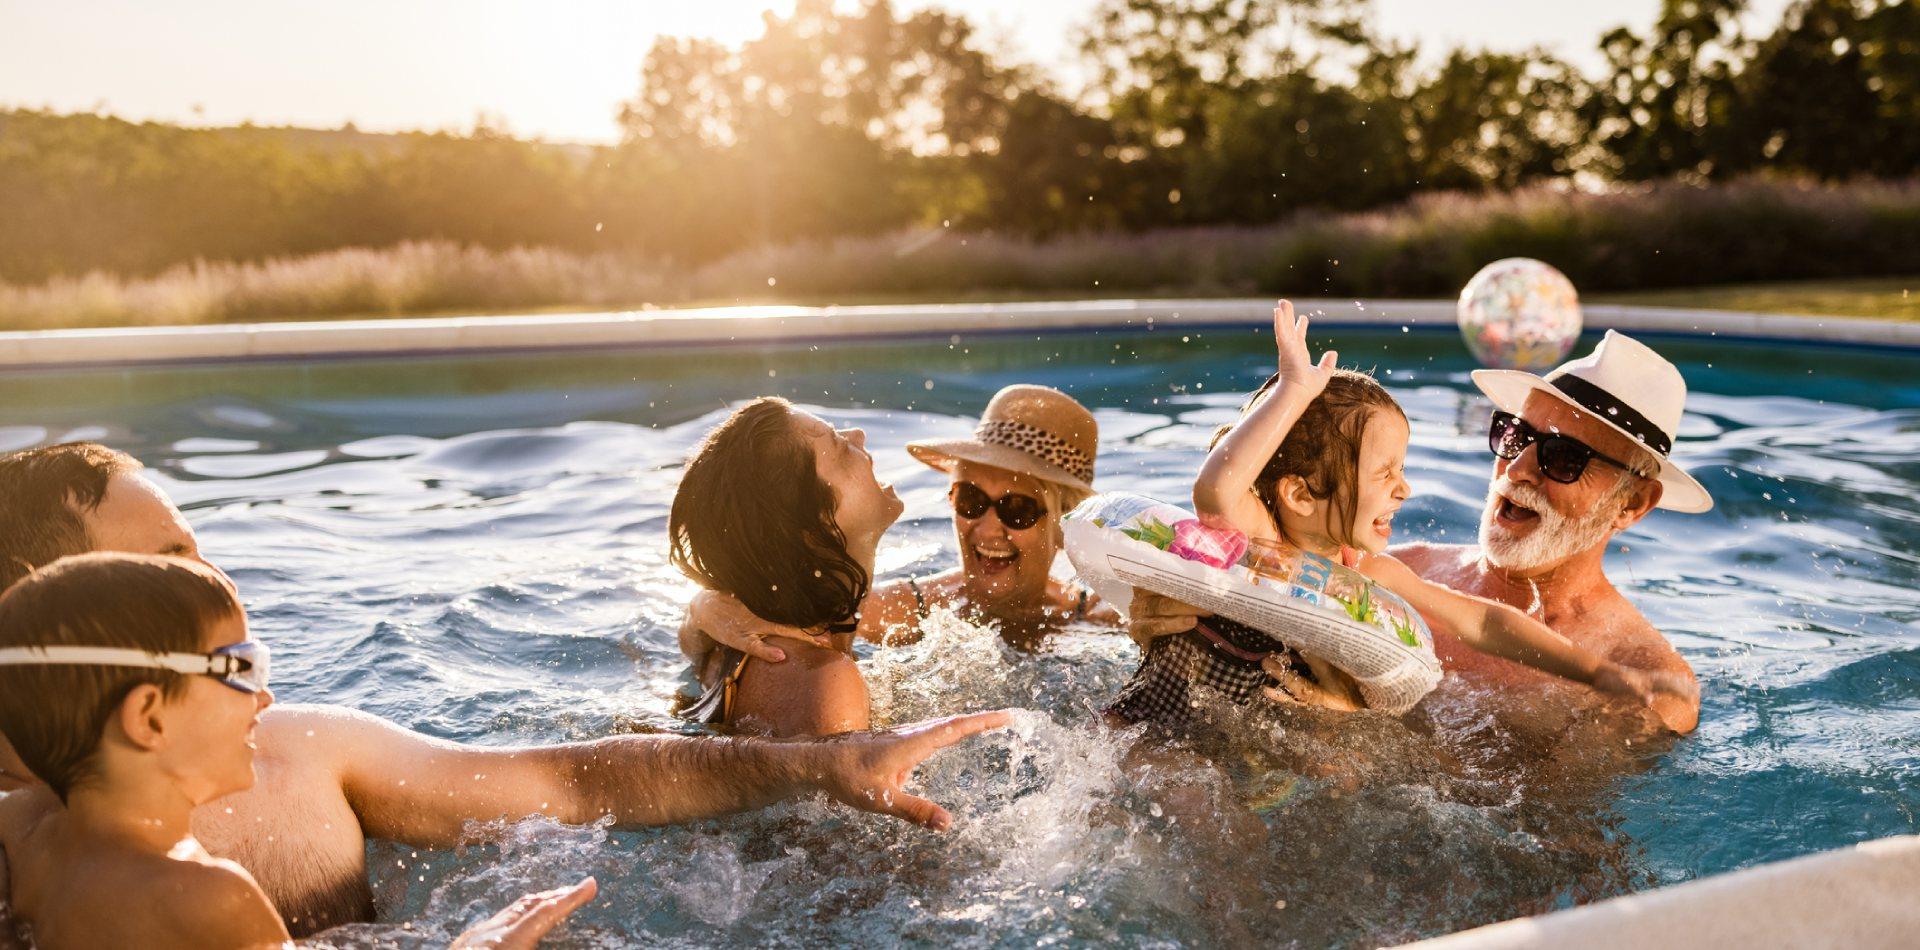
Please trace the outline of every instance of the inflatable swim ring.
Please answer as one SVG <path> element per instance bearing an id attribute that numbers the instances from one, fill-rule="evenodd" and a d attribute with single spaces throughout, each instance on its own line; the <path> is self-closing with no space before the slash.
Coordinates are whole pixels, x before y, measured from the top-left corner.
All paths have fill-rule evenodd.
<path id="1" fill-rule="evenodd" d="M 1137 494 L 1109 493 L 1091 497 L 1065 516 L 1063 524 L 1067 553 L 1082 581 L 1111 604 L 1127 605 L 1136 587 L 1186 602 L 1257 630 L 1300 650 L 1321 657 L 1355 678 L 1369 707 L 1398 714 L 1412 707 L 1438 683 L 1443 673 L 1424 620 L 1403 600 L 1356 571 L 1314 554 L 1247 541 L 1236 532 L 1217 532 L 1203 527 L 1191 513 Z"/>

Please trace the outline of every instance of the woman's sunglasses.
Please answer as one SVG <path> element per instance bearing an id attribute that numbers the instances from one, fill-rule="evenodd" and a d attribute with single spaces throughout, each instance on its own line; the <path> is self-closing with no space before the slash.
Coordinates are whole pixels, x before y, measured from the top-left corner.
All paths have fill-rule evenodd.
<path id="1" fill-rule="evenodd" d="M 1512 413 L 1496 410 L 1492 415 L 1489 436 L 1490 448 L 1495 455 L 1504 460 L 1517 460 L 1530 444 L 1537 447 L 1536 463 L 1542 473 L 1551 480 L 1565 484 L 1575 483 L 1582 477 L 1591 461 L 1598 460 L 1623 470 L 1639 474 L 1634 467 L 1602 454 L 1580 441 L 1565 435 L 1542 433 Z"/>
<path id="2" fill-rule="evenodd" d="M 962 517 L 971 520 L 983 517 L 990 508 L 994 510 L 1005 527 L 1011 530 L 1023 530 L 1034 527 L 1045 513 L 1045 507 L 1042 501 L 1031 496 L 1009 492 L 996 500 L 971 482 L 959 482 L 954 485 L 951 496 L 955 512 Z"/>
<path id="3" fill-rule="evenodd" d="M 266 690 L 269 684 L 270 652 L 265 644 L 255 640 L 246 640 L 204 654 L 177 652 L 150 653 L 139 649 L 97 646 L 51 645 L 0 649 L 0 665 L 72 665 L 150 668 L 167 670 L 186 675 L 206 675 L 235 690 L 250 694 Z"/>

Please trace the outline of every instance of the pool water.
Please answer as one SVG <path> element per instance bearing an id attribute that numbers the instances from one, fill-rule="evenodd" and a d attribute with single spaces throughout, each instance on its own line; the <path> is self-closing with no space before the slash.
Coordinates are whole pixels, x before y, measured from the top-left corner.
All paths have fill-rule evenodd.
<path id="1" fill-rule="evenodd" d="M 904 944 L 1377 945 L 1920 829 L 1920 357 L 1853 350 L 1704 341 L 1658 341 L 1694 386 L 1678 454 L 1719 499 L 1709 515 L 1655 514 L 1623 537 L 1609 573 L 1700 672 L 1705 706 L 1697 734 L 1653 749 L 1507 748 L 1471 695 L 1447 695 L 1422 729 L 1374 715 L 1339 721 L 1277 711 L 1220 723 L 1218 741 L 1168 751 L 1102 725 L 1098 714 L 1138 662 L 1125 636 L 1076 630 L 1027 655 L 955 617 L 938 615 L 921 645 L 869 654 L 863 663 L 883 722 L 1009 705 L 1029 708 L 1013 729 L 933 760 L 921 780 L 957 817 L 944 837 L 811 801 L 669 830 L 618 831 L 537 821 L 473 829 L 473 843 L 452 853 L 370 845 L 383 922 L 328 934 L 337 946 L 429 945 L 521 892 L 598 875 L 602 895 L 554 940 L 560 946 Z M 1100 486 L 1184 499 L 1211 431 L 1272 368 L 1271 337 L 1247 329 L 1173 331 L 380 362 L 322 362 L 0 375 L 0 451 L 69 438 L 99 439 L 138 455 L 186 510 L 209 557 L 236 577 L 258 633 L 275 647 L 280 699 L 351 704 L 436 736 L 499 744 L 581 739 L 640 729 L 683 729 L 666 712 L 685 675 L 672 636 L 691 586 L 667 565 L 664 528 L 681 458 L 732 402 L 782 394 L 839 424 L 865 427 L 882 476 L 898 483 L 908 511 L 879 553 L 884 578 L 941 570 L 955 562 L 942 478 L 901 450 L 908 439 L 963 435 L 993 392 L 1014 381 L 1057 385 L 1094 407 L 1103 431 Z M 1376 367 L 1413 421 L 1409 473 L 1417 495 L 1399 515 L 1397 539 L 1471 540 L 1491 463 L 1465 349 L 1442 333 L 1345 333 L 1331 340 L 1348 364 Z M 1544 782 L 1496 764 L 1537 754 L 1575 763 Z"/>

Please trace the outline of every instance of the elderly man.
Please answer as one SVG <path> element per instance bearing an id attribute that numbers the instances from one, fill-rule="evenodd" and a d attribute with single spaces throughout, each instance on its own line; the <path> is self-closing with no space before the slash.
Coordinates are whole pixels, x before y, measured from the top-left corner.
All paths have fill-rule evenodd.
<path id="1" fill-rule="evenodd" d="M 259 720 L 256 786 L 195 811 L 192 830 L 214 855 L 233 859 L 252 872 L 297 937 L 340 924 L 371 919 L 373 908 L 365 864 L 365 840 L 383 837 L 427 849 L 449 847 L 461 840 L 465 823 L 542 815 L 577 824 L 609 816 L 622 826 L 670 824 L 754 808 L 819 791 L 849 805 L 944 830 L 952 821 L 945 809 L 901 789 L 904 776 L 936 750 L 1007 721 L 1005 712 L 978 714 L 821 742 L 773 742 L 664 736 L 622 736 L 587 742 L 528 748 L 476 747 L 425 737 L 352 709 L 314 705 L 274 705 Z M 200 557 L 195 537 L 182 514 L 129 456 L 99 445 L 80 442 L 0 456 L 0 589 L 59 557 L 93 550 Z M 57 809 L 59 801 L 29 775 L 10 745 L 0 736 L 0 794 L 17 788 Z"/>
<path id="2" fill-rule="evenodd" d="M 1642 669 L 1665 670 L 1694 679 L 1690 666 L 1605 576 L 1602 563 L 1610 540 L 1657 508 L 1702 513 L 1713 506 L 1706 489 L 1669 459 L 1686 397 L 1686 385 L 1677 368 L 1642 343 L 1610 330 L 1593 353 L 1542 376 L 1514 371 L 1477 370 L 1472 378 L 1495 406 L 1489 440 L 1496 458 L 1477 545 L 1404 544 L 1390 552 L 1426 579 L 1523 609 L 1578 645 L 1615 662 Z M 1512 662 L 1481 654 L 1446 636 L 1436 636 L 1436 650 L 1444 666 L 1471 685 L 1507 690 L 1550 681 L 1550 677 Z M 1142 591 L 1134 600 L 1130 630 L 1137 641 L 1192 628 L 1195 609 Z M 1269 668 L 1283 686 L 1268 695 L 1338 708 L 1355 708 L 1352 693 L 1318 686 L 1275 664 Z M 1680 734 L 1698 725 L 1698 693 L 1687 698 L 1663 693 L 1651 705 L 1662 727 Z"/>

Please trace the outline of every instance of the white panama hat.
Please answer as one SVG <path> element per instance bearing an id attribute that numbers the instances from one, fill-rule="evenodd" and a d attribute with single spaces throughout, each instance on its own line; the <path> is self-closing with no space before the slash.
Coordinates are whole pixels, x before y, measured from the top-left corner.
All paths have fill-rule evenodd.
<path id="1" fill-rule="evenodd" d="M 1657 481 L 1664 487 L 1657 507 L 1685 513 L 1702 513 L 1713 508 L 1713 500 L 1703 485 L 1669 459 L 1688 393 L 1681 371 L 1645 344 L 1610 329 L 1591 354 L 1564 364 L 1542 376 L 1514 370 L 1477 370 L 1471 374 L 1474 382 L 1500 410 L 1519 415 L 1529 395 L 1537 391 L 1552 396 L 1643 445 L 1658 461 Z"/>

